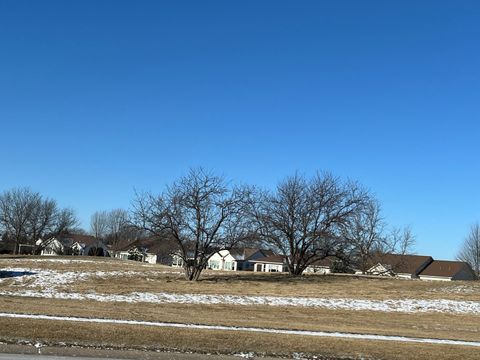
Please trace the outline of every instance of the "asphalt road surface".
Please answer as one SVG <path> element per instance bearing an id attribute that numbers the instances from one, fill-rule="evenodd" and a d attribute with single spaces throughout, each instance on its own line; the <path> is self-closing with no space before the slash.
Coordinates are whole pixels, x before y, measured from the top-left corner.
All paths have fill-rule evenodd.
<path id="1" fill-rule="evenodd" d="M 57 356 L 37 354 L 0 354 L 0 360 L 74 360 L 102 360 L 106 359 L 111 360 L 119 360 L 132 359 L 132 357 L 113 358 L 107 355 L 104 357 L 80 357 L 73 354 L 70 356 Z M 145 357 L 134 357 L 137 359 L 141 359 L 176 360 L 228 360 L 239 359 L 239 357 L 216 355 L 194 354 L 168 353 L 156 353 L 154 354 L 145 354 Z M 130 356 L 133 354 L 125 354 Z"/>
<path id="2" fill-rule="evenodd" d="M 0 360 L 75 360 L 98 360 L 102 359 L 117 360 L 214 360 L 241 360 L 242 357 L 230 355 L 216 355 L 173 352 L 149 351 L 134 349 L 107 349 L 88 347 L 58 346 L 53 346 L 45 345 L 38 347 L 33 344 L 17 344 L 0 342 Z M 260 358 L 263 360 L 279 360 L 271 358 Z"/>

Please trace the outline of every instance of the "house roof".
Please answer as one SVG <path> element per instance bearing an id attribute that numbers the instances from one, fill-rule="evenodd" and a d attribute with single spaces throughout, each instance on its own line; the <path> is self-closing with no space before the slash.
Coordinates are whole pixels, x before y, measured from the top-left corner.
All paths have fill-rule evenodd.
<path id="1" fill-rule="evenodd" d="M 230 255 L 236 260 L 239 261 L 248 260 L 255 254 L 259 252 L 264 256 L 266 255 L 262 249 L 256 248 L 250 248 L 247 247 L 243 248 L 234 248 L 229 250 Z"/>
<path id="2" fill-rule="evenodd" d="M 154 254 L 169 254 L 173 252 L 172 249 L 176 251 L 178 250 L 178 246 L 174 240 L 170 238 L 161 238 L 157 236 L 149 236 L 151 237 L 137 239 L 131 242 L 124 243 L 118 246 L 118 251 L 128 251 L 134 248 L 140 248 L 145 250 L 146 252 Z M 193 251 L 192 254 L 193 257 Z"/>
<path id="3" fill-rule="evenodd" d="M 65 244 L 67 244 L 71 243 L 70 247 L 73 243 L 77 242 L 81 244 L 83 244 L 87 246 L 92 244 L 98 241 L 94 236 L 81 234 L 67 234 L 69 235 L 64 235 L 58 238 L 60 239 L 58 240 Z"/>
<path id="4" fill-rule="evenodd" d="M 309 266 L 314 266 L 331 267 L 334 262 L 336 258 L 332 257 L 326 257 L 328 258 L 318 259 L 313 261 Z"/>
<path id="5" fill-rule="evenodd" d="M 271 256 L 276 255 L 274 251 L 269 249 L 260 249 L 262 253 L 266 256 Z"/>
<path id="6" fill-rule="evenodd" d="M 446 277 L 450 278 L 456 275 L 461 270 L 466 267 L 472 271 L 467 263 L 458 261 L 453 261 L 435 260 L 426 267 L 420 274 L 420 276 L 433 276 Z"/>
<path id="7" fill-rule="evenodd" d="M 429 256 L 414 255 L 390 254 L 381 254 L 373 257 L 371 266 L 374 266 L 379 263 L 383 265 L 385 268 L 389 268 L 396 273 L 416 274 L 421 271 L 424 266 L 429 263 L 433 261 L 433 258 Z"/>
<path id="8" fill-rule="evenodd" d="M 252 262 L 268 263 L 272 263 L 283 264 L 285 260 L 285 257 L 281 255 L 270 255 L 272 256 L 268 256 L 253 260 L 249 260 Z"/>
<path id="9" fill-rule="evenodd" d="M 249 261 L 253 262 L 272 263 L 281 264 L 285 263 L 286 259 L 285 257 L 286 256 L 273 254 L 265 257 L 260 258 L 253 260 Z M 333 263 L 335 259 L 334 257 L 329 257 L 325 258 L 316 260 L 309 264 L 309 266 L 315 266 L 330 267 Z M 268 252 L 273 253 L 270 249 Z"/>
<path id="10" fill-rule="evenodd" d="M 60 244 L 61 246 L 65 246 L 66 245 L 61 243 L 57 238 L 53 237 L 46 240 L 41 243 L 41 247 L 45 248 L 52 245 L 56 242 Z"/>

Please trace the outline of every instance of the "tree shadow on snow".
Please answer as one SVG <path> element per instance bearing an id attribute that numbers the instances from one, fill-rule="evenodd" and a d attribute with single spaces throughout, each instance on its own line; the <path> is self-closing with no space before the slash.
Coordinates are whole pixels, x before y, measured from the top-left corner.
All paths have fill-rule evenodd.
<path id="1" fill-rule="evenodd" d="M 20 277 L 25 276 L 29 276 L 37 274 L 35 272 L 25 271 L 0 271 L 0 279 L 7 278 Z"/>

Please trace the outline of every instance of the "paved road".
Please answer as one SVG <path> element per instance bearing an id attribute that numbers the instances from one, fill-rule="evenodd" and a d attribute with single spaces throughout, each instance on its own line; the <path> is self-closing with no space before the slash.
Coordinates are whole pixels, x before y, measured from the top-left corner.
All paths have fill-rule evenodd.
<path id="1" fill-rule="evenodd" d="M 73 355 L 71 356 L 57 356 L 37 354 L 0 354 L 0 360 L 74 360 L 102 360 L 106 359 L 110 360 L 141 359 L 140 357 L 114 358 L 108 356 L 104 357 L 81 357 Z M 164 353 L 156 353 L 154 358 L 151 353 L 142 359 L 174 360 L 224 360 L 239 359 L 238 357 L 213 355 L 195 354 Z"/>
<path id="2" fill-rule="evenodd" d="M 40 360 L 73 360 L 71 359 L 80 360 L 102 360 L 106 359 L 111 360 L 126 360 L 117 358 L 105 357 L 100 358 L 84 357 L 73 356 L 71 357 L 59 356 L 39 355 L 32 355 L 10 354 L 1 354 L 0 357 L 1 360 Z M 238 359 L 238 357 L 233 358 L 229 356 L 207 355 L 197 354 L 181 354 L 161 353 L 157 355 L 156 359 L 160 359 L 185 360 L 203 360 L 210 359 L 208 360 L 219 359 Z"/>
<path id="3" fill-rule="evenodd" d="M 13 354 L 0 354 L 0 359 L 3 360 L 31 360 L 35 359 L 48 360 L 72 360 L 72 357 L 47 356 L 45 355 L 35 355 Z M 106 358 L 98 358 L 74 357 L 74 359 L 81 360 L 102 360 Z M 115 359 L 109 358 L 109 360 L 117 360 L 119 359 Z"/>
<path id="4" fill-rule="evenodd" d="M 135 351 L 133 350 L 126 351 L 118 350 L 107 350 L 80 348 L 44 347 L 40 349 L 41 354 L 38 354 L 38 349 L 30 345 L 14 345 L 0 344 L 0 360 L 94 360 L 101 360 L 105 359 L 112 360 L 124 360 L 128 359 L 141 360 L 237 360 L 242 359 L 237 356 L 196 354 L 188 353 L 158 352 Z M 271 358 L 262 358 L 262 360 L 279 360 Z"/>

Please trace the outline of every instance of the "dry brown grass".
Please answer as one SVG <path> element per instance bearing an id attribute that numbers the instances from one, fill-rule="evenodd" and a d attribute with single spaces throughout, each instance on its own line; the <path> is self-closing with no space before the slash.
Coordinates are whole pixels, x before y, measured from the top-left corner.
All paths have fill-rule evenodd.
<path id="1" fill-rule="evenodd" d="M 79 262 L 69 263 L 62 263 L 46 261 L 45 257 L 10 259 L 0 257 L 0 267 L 25 267 L 63 271 L 89 272 L 94 271 L 131 271 L 137 273 L 133 276 L 97 277 L 70 285 L 63 290 L 80 292 L 93 291 L 110 294 L 123 294 L 129 292 L 161 292 L 184 293 L 215 294 L 267 295 L 278 296 L 304 296 L 338 298 L 379 299 L 377 300 L 410 298 L 419 299 L 443 299 L 480 301 L 480 281 L 441 282 L 413 280 L 404 280 L 385 278 L 373 278 L 358 276 L 329 275 L 325 276 L 312 274 L 301 277 L 292 277 L 286 274 L 265 273 L 204 271 L 200 281 L 192 282 L 183 279 L 181 270 L 161 265 L 148 265 L 130 261 L 121 261 L 114 259 L 81 258 Z M 0 282 L 0 289 L 10 286 L 15 280 L 11 278 L 10 282 Z M 72 257 L 66 257 L 62 259 L 72 259 Z"/>
<path id="2" fill-rule="evenodd" d="M 440 314 L 428 314 L 374 313 L 367 311 L 347 311 L 305 308 L 256 306 L 214 305 L 169 304 L 154 305 L 150 304 L 108 303 L 86 301 L 1 297 L 0 308 L 5 312 L 103 318 L 187 323 L 199 324 L 254 327 L 327 331 L 336 331 L 356 333 L 393 335 L 478 341 L 480 337 L 480 316 Z"/>
<path id="3" fill-rule="evenodd" d="M 0 300 L 0 311 L 22 313 L 206 324 L 350 332 L 480 341 L 480 316 L 427 313 L 408 314 L 361 311 L 343 311 L 314 308 L 224 305 L 148 304 L 106 303 L 87 301 L 23 298 L 2 296 Z M 81 261 L 70 263 L 39 261 L 35 258 L 17 259 L 0 258 L 0 268 L 11 267 L 75 272 L 110 271 L 134 271 L 134 276 L 96 277 L 60 288 L 65 291 L 124 294 L 136 291 L 157 292 L 219 294 L 239 294 L 344 298 L 385 299 L 413 298 L 426 299 L 480 300 L 480 287 L 478 282 L 432 282 L 340 276 L 328 276 L 310 275 L 295 279 L 283 274 L 232 273 L 206 271 L 200 282 L 189 282 L 184 280 L 178 270 L 158 265 L 150 265 L 107 259 L 81 258 L 90 262 Z M 314 338 L 299 336 L 235 333 L 223 333 L 216 331 L 139 328 L 121 325 L 79 324 L 53 322 L 40 320 L 0 319 L 0 338 L 20 339 L 24 338 L 55 342 L 78 342 L 84 344 L 97 343 L 107 345 L 156 348 L 173 348 L 192 351 L 229 353 L 252 351 L 271 354 L 290 354 L 294 352 L 317 354 L 358 356 L 362 354 L 381 359 L 473 359 L 478 350 L 467 347 L 394 343 L 387 342 Z M 0 290 L 10 290 L 24 286 L 12 278 L 0 282 Z"/>
<path id="4" fill-rule="evenodd" d="M 336 358 L 413 359 L 419 360 L 436 359 L 450 359 L 454 360 L 478 358 L 478 349 L 467 347 L 455 347 L 442 345 L 409 344 L 375 341 L 364 341 L 328 338 L 315 338 L 304 336 L 236 333 L 207 330 L 173 329 L 142 327 L 123 325 L 89 324 L 73 324 L 39 320 L 26 320 L 0 319 L 0 336 L 12 339 L 25 338 L 50 344 L 82 344 L 88 346 L 105 346 L 133 348 L 143 348 L 151 350 L 163 350 L 196 351 L 204 353 L 227 353 L 253 352 L 260 354 L 291 357 L 293 353 L 302 353 L 306 355 L 321 355 Z"/>

